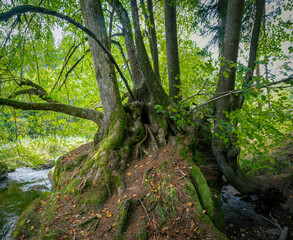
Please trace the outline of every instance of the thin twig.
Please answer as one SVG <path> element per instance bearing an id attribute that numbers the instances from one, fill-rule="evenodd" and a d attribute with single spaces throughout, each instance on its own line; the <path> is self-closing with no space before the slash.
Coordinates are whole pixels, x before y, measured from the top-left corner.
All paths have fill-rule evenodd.
<path id="1" fill-rule="evenodd" d="M 108 42 L 109 46 L 109 50 L 111 53 L 111 45 L 112 33 L 112 29 L 114 14 L 115 13 L 116 1 L 114 1 L 113 7 L 112 9 L 112 13 L 111 11 L 110 16 L 109 31 L 109 38 Z"/>
<path id="2" fill-rule="evenodd" d="M 60 230 L 66 234 L 69 235 L 69 233 L 61 228 L 58 229 Z"/>
<path id="3" fill-rule="evenodd" d="M 146 214 L 150 224 L 154 229 L 154 227 L 148 213 L 145 207 L 140 198 L 139 199 L 139 200 Z"/>
<path id="4" fill-rule="evenodd" d="M 275 221 L 273 221 L 265 217 L 261 214 L 259 215 L 261 216 L 266 220 L 275 226 L 279 228 L 280 231 L 282 231 L 282 228 L 280 226 L 271 215 L 270 213 L 271 218 Z"/>
<path id="5" fill-rule="evenodd" d="M 95 215 L 91 217 L 90 218 L 83 221 L 72 226 L 75 227 L 81 225 L 83 225 L 87 223 L 96 218 L 99 218 L 97 217 L 99 216 Z"/>
<path id="6" fill-rule="evenodd" d="M 95 225 L 94 230 L 95 232 L 100 222 L 100 220 L 99 218 Z"/>
<path id="7" fill-rule="evenodd" d="M 198 95 L 201 95 L 201 93 L 205 87 L 208 81 L 208 80 L 207 78 L 204 82 L 203 87 L 199 90 L 197 94 L 191 96 L 185 99 L 181 100 L 181 102 L 188 100 L 191 98 L 192 98 Z"/>
<path id="8" fill-rule="evenodd" d="M 230 95 L 233 94 L 243 94 L 244 92 L 244 91 L 240 89 L 236 89 L 236 90 L 229 91 L 216 93 L 203 93 L 198 95 L 202 95 L 221 95 L 217 97 L 209 100 L 206 102 L 197 106 L 190 111 L 193 111 L 198 108 L 208 104 L 209 103 L 217 100 Z M 265 88 L 270 86 L 275 85 L 282 83 L 288 82 L 293 80 L 293 75 L 292 75 L 287 78 L 274 82 L 261 86 L 259 89 Z M 246 91 L 245 92 L 250 89 L 257 87 L 256 85 L 251 85 L 253 86 L 248 87 Z M 196 94 L 188 98 L 189 99 L 196 96 L 199 94 Z M 180 102 L 187 100 L 188 99 L 184 99 Z"/>

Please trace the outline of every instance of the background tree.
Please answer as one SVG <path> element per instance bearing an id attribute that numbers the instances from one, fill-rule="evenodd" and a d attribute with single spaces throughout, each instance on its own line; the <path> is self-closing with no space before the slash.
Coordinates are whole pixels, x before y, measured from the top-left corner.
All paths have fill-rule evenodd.
<path id="1" fill-rule="evenodd" d="M 169 1 L 165 0 L 165 26 L 166 38 L 167 56 L 168 68 L 169 90 L 169 96 L 172 97 L 175 102 L 181 101 L 180 90 L 181 84 L 180 75 L 179 56 L 178 52 L 177 31 L 176 8 L 176 1 Z"/>

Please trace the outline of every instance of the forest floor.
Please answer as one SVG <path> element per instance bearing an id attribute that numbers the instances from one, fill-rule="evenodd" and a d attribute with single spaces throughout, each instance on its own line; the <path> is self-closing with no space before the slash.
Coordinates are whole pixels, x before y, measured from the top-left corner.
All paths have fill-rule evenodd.
<path id="1" fill-rule="evenodd" d="M 113 192 L 110 198 L 107 199 L 102 210 L 97 212 L 94 209 L 86 212 L 80 209 L 70 194 L 57 197 L 55 204 L 55 217 L 52 225 L 48 226 L 47 230 L 55 228 L 62 233 L 60 239 L 114 239 L 115 235 L 115 221 L 119 212 L 119 207 L 122 201 L 131 198 L 137 202 L 135 209 L 135 215 L 131 213 L 131 217 L 129 222 L 127 222 L 127 229 L 123 235 L 126 239 L 137 239 L 135 234 L 145 227 L 147 231 L 148 239 L 175 239 L 179 240 L 194 239 L 217 239 L 212 227 L 195 220 L 189 216 L 196 214 L 192 204 L 184 190 L 186 185 L 184 178 L 188 176 L 189 170 L 189 163 L 183 159 L 171 144 L 169 144 L 158 151 L 148 155 L 139 160 L 135 159 L 131 161 L 127 169 L 123 175 L 127 187 L 123 196 L 119 196 L 117 191 Z M 168 189 L 175 188 L 177 196 L 180 201 L 173 205 L 165 206 L 165 214 L 152 211 L 152 204 L 162 204 L 164 200 L 164 196 L 159 194 L 165 186 Z M 62 161 L 70 161 L 77 155 L 84 152 L 92 146 L 91 144 L 86 144 L 66 155 Z M 160 223 L 162 214 L 166 216 L 166 221 L 163 228 Z M 154 196 L 153 202 L 149 200 L 151 195 Z M 167 185 L 161 187 L 162 183 Z"/>
<path id="2" fill-rule="evenodd" d="M 189 218 L 194 212 L 193 203 L 189 202 L 184 189 L 186 185 L 184 178 L 189 174 L 189 166 L 187 161 L 184 160 L 170 143 L 165 147 L 158 151 L 146 156 L 139 160 L 135 159 L 131 161 L 126 171 L 123 175 L 127 187 L 123 196 L 119 196 L 117 192 L 113 192 L 110 198 L 106 201 L 102 210 L 98 211 L 95 210 L 85 211 L 78 207 L 70 194 L 57 197 L 55 203 L 55 217 L 52 225 L 47 227 L 58 229 L 61 232 L 60 239 L 113 239 L 115 235 L 115 221 L 119 212 L 119 207 L 122 201 L 131 198 L 138 201 L 134 213 L 127 224 L 127 229 L 124 233 L 125 239 L 136 239 L 135 233 L 139 232 L 145 226 L 147 230 L 148 239 L 217 239 L 213 231 L 199 222 Z M 289 231 L 288 240 L 293 238 L 290 234 L 293 230 L 293 214 L 283 208 L 277 207 L 271 207 L 269 212 L 261 211 L 257 212 L 259 208 L 267 210 L 266 206 L 254 196 L 250 196 L 250 201 L 245 200 L 247 196 L 243 196 L 232 187 L 228 185 L 222 191 L 223 208 L 225 215 L 227 236 L 231 239 L 248 240 L 278 239 L 280 235 L 280 231 L 277 226 L 283 227 L 288 225 Z M 166 183 L 169 189 L 175 188 L 180 201 L 176 203 L 176 213 L 170 215 L 163 228 L 159 225 L 161 214 L 152 212 L 152 203 L 147 200 L 150 195 L 154 195 L 154 202 L 158 203 L 163 201 L 163 196 L 159 194 L 163 177 L 166 178 Z M 73 158 L 89 149 L 93 145 L 90 143 L 81 146 L 65 156 L 62 161 L 71 161 Z M 165 210 L 169 211 L 172 206 L 167 206 Z"/>

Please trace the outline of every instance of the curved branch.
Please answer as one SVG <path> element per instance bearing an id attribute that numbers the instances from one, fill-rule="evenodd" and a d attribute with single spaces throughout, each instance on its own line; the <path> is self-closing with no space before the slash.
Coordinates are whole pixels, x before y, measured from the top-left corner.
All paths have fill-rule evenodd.
<path id="1" fill-rule="evenodd" d="M 8 97 L 9 99 L 21 95 L 29 94 L 30 95 L 36 95 L 43 100 L 47 102 L 54 102 L 54 100 L 50 97 L 49 96 L 45 89 L 39 85 L 35 83 L 30 80 L 26 79 L 20 79 L 20 82 L 16 84 L 18 84 L 18 86 L 30 86 L 34 88 L 20 90 L 12 94 Z"/>
<path id="2" fill-rule="evenodd" d="M 31 95 L 35 95 L 42 99 L 43 100 L 47 102 L 54 102 L 47 94 L 47 93 L 40 88 L 31 88 L 29 89 L 25 89 L 17 91 L 11 95 L 10 94 L 9 99 L 14 98 L 17 96 L 22 95 L 27 95 L 25 94 Z"/>
<path id="3" fill-rule="evenodd" d="M 32 110 L 36 110 L 51 111 L 58 112 L 77 117 L 90 120 L 94 122 L 98 125 L 100 126 L 102 122 L 103 116 L 104 115 L 100 112 L 92 109 L 86 108 L 82 108 L 74 106 L 72 106 L 60 103 L 33 103 L 29 102 L 29 103 L 4 98 L 0 98 L 0 105 L 9 106 L 15 108 L 13 109 Z"/>
<path id="4" fill-rule="evenodd" d="M 120 53 L 123 59 L 125 65 L 132 80 L 133 76 L 132 73 L 130 69 L 124 53 L 121 45 L 118 41 L 112 40 L 110 41 L 117 46 L 118 46 L 118 47 L 120 51 Z"/>
<path id="5" fill-rule="evenodd" d="M 29 12 L 40 13 L 49 15 L 57 17 L 66 21 L 72 24 L 87 34 L 95 40 L 103 50 L 108 55 L 110 60 L 115 66 L 125 84 L 128 91 L 133 99 L 136 100 L 136 99 L 131 90 L 125 77 L 122 72 L 113 56 L 105 46 L 98 40 L 96 36 L 92 31 L 85 27 L 81 24 L 73 19 L 65 15 L 52 10 L 41 7 L 29 5 L 22 5 L 13 8 L 6 12 L 1 13 L 0 16 L 0 22 L 3 21 L 7 21 L 13 16 Z"/>

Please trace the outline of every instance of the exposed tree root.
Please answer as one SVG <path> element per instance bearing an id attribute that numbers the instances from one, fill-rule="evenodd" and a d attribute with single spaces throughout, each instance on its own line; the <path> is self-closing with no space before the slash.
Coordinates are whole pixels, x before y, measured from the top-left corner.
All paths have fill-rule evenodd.
<path id="1" fill-rule="evenodd" d="M 116 219 L 115 224 L 115 228 L 116 232 L 115 236 L 118 238 L 122 234 L 126 224 L 129 217 L 129 215 L 130 209 L 133 201 L 130 197 L 129 199 L 126 199 L 123 204 L 120 205 L 119 213 Z"/>

